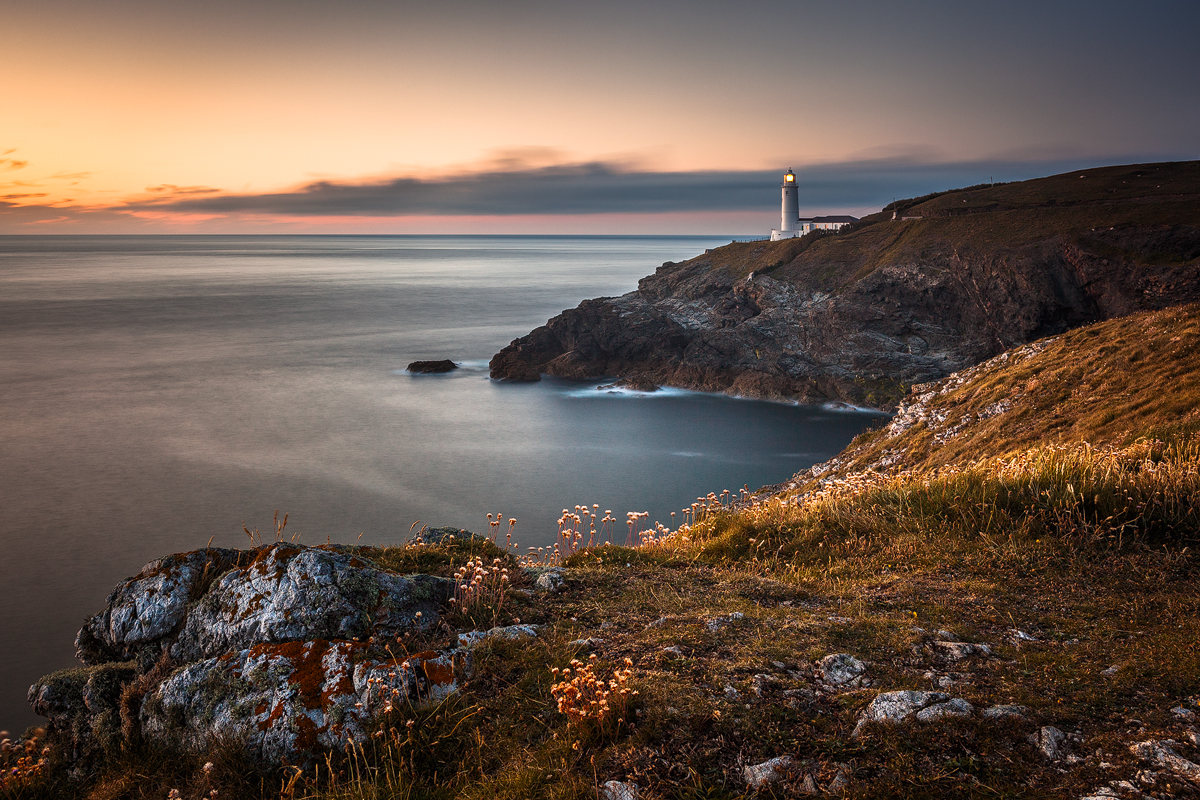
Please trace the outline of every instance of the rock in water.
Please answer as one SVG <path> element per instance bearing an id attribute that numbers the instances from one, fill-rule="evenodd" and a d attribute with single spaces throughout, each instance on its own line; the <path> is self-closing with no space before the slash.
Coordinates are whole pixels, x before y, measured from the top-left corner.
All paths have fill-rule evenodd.
<path id="1" fill-rule="evenodd" d="M 642 375 L 636 375 L 621 379 L 611 384 L 602 385 L 596 388 L 600 390 L 606 390 L 623 388 L 645 393 L 651 393 L 659 390 L 660 388 L 654 381 L 647 377 Z"/>
<path id="2" fill-rule="evenodd" d="M 407 367 L 408 372 L 416 374 L 424 374 L 445 373 L 450 372 L 457 368 L 457 364 L 450 360 L 425 361 L 417 361 L 409 363 Z"/>

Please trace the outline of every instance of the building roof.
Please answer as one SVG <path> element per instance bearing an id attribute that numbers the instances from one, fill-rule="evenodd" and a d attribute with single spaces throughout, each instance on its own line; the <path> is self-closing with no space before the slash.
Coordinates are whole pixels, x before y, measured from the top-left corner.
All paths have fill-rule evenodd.
<path id="1" fill-rule="evenodd" d="M 840 215 L 835 215 L 833 216 L 825 216 L 815 217 L 811 219 L 812 222 L 841 223 L 849 223 L 858 221 L 858 218 L 852 216 Z"/>

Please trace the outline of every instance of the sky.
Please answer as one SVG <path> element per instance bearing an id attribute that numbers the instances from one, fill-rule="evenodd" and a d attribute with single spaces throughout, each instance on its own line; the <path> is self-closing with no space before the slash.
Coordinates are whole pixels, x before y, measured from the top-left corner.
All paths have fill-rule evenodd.
<path id="1" fill-rule="evenodd" d="M 93 233 L 457 233 L 764 234 L 779 223 L 779 177 L 789 166 L 797 171 L 802 214 L 867 214 L 896 198 L 982 182 L 1026 179 L 1101 164 L 1200 159 L 1200 2 L 1016 1 L 1005 2 L 646 1 L 304 0 L 38 0 L 0 0 L 0 234 Z"/>

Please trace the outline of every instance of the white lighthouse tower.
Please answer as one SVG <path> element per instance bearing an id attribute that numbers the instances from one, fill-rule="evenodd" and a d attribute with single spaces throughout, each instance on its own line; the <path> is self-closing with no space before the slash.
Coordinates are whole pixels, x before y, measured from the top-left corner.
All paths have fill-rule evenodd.
<path id="1" fill-rule="evenodd" d="M 781 186 L 781 223 L 780 232 L 792 232 L 799 217 L 798 207 L 798 192 L 793 171 L 790 167 L 785 174 Z"/>
<path id="2" fill-rule="evenodd" d="M 781 185 L 781 227 L 777 230 L 772 230 L 771 240 L 774 241 L 796 237 L 808 232 L 807 227 L 800 224 L 799 215 L 798 189 L 794 172 L 790 167 L 783 177 Z"/>

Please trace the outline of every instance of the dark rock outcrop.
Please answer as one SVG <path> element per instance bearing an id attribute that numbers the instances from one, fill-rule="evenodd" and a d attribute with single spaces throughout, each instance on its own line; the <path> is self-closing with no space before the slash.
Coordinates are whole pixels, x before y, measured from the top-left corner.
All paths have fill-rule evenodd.
<path id="1" fill-rule="evenodd" d="M 890 213 L 867 218 L 843 234 L 810 235 L 799 240 L 730 244 L 683 263 L 666 263 L 628 295 L 584 301 L 501 350 L 490 362 L 493 379 L 537 381 L 543 373 L 577 380 L 616 376 L 631 380 L 749 396 L 806 401 L 839 400 L 891 409 L 911 384 L 936 380 L 1025 342 L 1099 320 L 1200 299 L 1200 161 L 1178 165 L 1147 165 L 1088 171 L 1087 193 L 1071 175 L 938 196 L 907 208 L 917 221 L 890 221 Z"/>
<path id="2" fill-rule="evenodd" d="M 416 374 L 434 374 L 451 372 L 459 366 L 452 361 L 447 359 L 445 360 L 421 361 L 410 362 L 407 367 L 408 372 Z"/>

